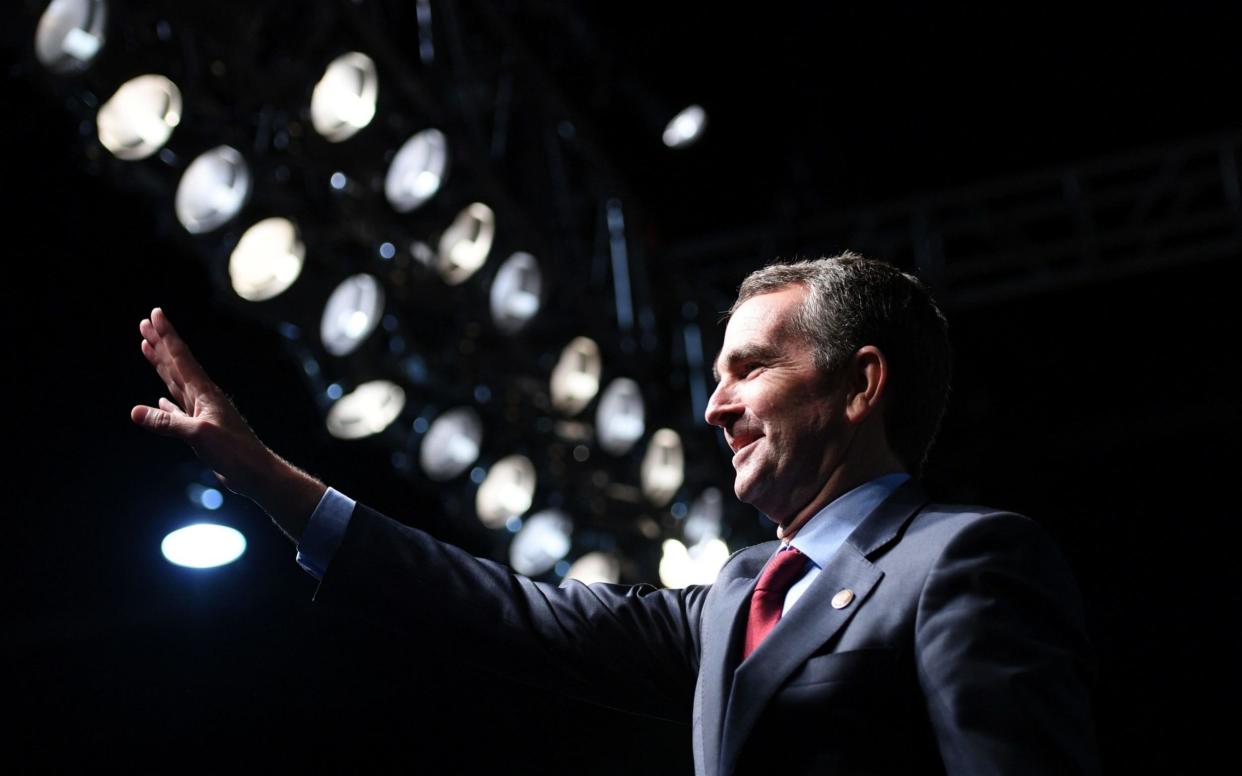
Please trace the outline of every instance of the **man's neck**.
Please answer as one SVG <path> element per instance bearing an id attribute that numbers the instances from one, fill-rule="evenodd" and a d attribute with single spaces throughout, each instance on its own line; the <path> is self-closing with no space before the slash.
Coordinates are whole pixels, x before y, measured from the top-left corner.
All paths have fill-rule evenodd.
<path id="1" fill-rule="evenodd" d="M 777 537 L 783 541 L 789 541 L 813 517 L 834 500 L 868 482 L 888 474 L 905 473 L 906 469 L 894 460 L 881 466 L 869 467 L 865 470 L 851 472 L 839 469 L 832 474 L 815 499 L 790 519 L 780 524 L 777 530 Z"/>

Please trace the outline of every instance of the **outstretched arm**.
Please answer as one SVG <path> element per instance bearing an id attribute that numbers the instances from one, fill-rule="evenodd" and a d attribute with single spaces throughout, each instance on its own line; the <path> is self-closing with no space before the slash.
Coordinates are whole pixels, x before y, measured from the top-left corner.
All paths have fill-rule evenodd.
<path id="1" fill-rule="evenodd" d="M 154 308 L 149 318 L 142 320 L 139 327 L 142 337 L 141 350 L 165 384 L 172 399 L 160 397 L 157 407 L 138 405 L 131 410 L 131 419 L 138 425 L 154 433 L 179 439 L 189 444 L 201 460 L 216 472 L 222 483 L 231 490 L 254 501 L 270 515 L 284 533 L 297 542 L 326 488 L 323 484 L 283 459 L 262 443 L 224 393 L 208 376 L 160 308 Z"/>

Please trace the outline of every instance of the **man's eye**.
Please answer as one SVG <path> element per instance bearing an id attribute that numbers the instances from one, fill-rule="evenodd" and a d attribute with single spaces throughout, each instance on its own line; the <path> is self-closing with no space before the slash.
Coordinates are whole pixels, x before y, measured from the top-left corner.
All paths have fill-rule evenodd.
<path id="1" fill-rule="evenodd" d="M 743 377 L 750 377 L 760 370 L 761 370 L 762 366 L 757 364 L 747 365 L 743 370 Z"/>

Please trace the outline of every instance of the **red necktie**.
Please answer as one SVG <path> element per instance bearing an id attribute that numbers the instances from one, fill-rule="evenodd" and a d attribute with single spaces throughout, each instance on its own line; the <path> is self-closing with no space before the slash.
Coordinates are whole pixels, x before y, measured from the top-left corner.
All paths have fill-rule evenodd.
<path id="1" fill-rule="evenodd" d="M 795 548 L 791 546 L 778 552 L 765 568 L 758 581 L 751 600 L 743 654 L 743 659 L 749 656 L 781 618 L 785 596 L 791 586 L 801 575 L 805 567 L 806 557 Z"/>

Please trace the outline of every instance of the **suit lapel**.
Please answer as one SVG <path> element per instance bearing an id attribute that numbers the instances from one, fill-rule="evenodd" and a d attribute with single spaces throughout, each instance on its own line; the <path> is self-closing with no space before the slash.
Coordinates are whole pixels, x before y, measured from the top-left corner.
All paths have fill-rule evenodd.
<path id="1" fill-rule="evenodd" d="M 726 708 L 732 681 L 733 668 L 739 658 L 749 600 L 765 562 L 778 547 L 779 542 L 770 542 L 747 549 L 728 570 L 728 575 L 713 585 L 712 593 L 715 598 L 703 619 L 702 645 L 696 703 L 699 720 L 694 729 L 696 760 L 703 774 L 717 774 L 720 770 L 720 749 Z"/>
<path id="2" fill-rule="evenodd" d="M 850 535 L 798 602 L 747 660 L 739 665 L 741 634 L 745 625 L 745 610 L 763 564 L 754 570 L 740 596 L 730 587 L 739 611 L 734 613 L 727 651 L 726 676 L 710 683 L 726 694 L 723 703 L 724 719 L 721 731 L 719 759 L 711 761 L 708 773 L 730 774 L 741 749 L 759 717 L 782 684 L 817 650 L 834 637 L 867 600 L 884 574 L 867 559 L 870 554 L 895 540 L 906 523 L 928 501 L 922 491 L 912 480 L 895 491 Z M 847 588 L 855 593 L 853 602 L 841 609 L 833 608 L 830 601 L 837 592 Z M 737 666 L 729 682 L 727 668 Z"/>

